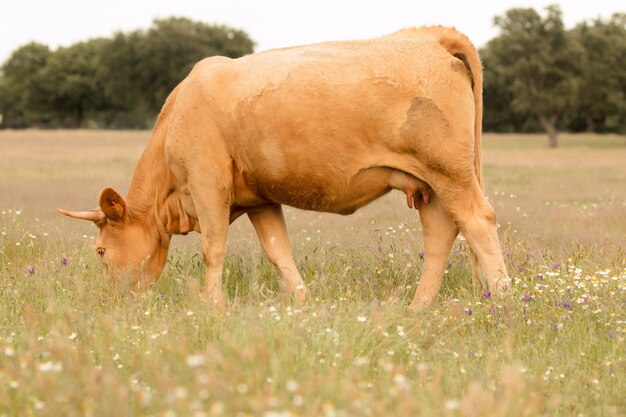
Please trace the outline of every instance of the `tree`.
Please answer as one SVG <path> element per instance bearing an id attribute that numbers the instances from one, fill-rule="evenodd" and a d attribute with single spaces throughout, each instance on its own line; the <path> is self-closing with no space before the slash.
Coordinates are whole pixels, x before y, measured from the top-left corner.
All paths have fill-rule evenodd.
<path id="1" fill-rule="evenodd" d="M 626 73 L 623 68 L 626 61 L 626 14 L 615 14 L 609 21 L 598 19 L 590 23 L 586 22 L 581 23 L 573 30 L 573 34 L 584 50 L 582 62 L 582 81 L 577 103 L 576 115 L 583 120 L 587 131 L 626 131 Z"/>
<path id="2" fill-rule="evenodd" d="M 101 64 L 101 48 L 109 41 L 102 39 L 95 39 L 85 42 L 78 43 L 69 47 L 59 49 L 51 55 L 45 67 L 40 70 L 37 79 L 40 90 L 45 93 L 45 97 L 41 101 L 41 105 L 46 108 L 49 113 L 55 115 L 62 125 L 68 125 L 76 128 L 81 127 L 87 114 L 107 107 L 102 86 L 98 84 L 97 71 Z"/>
<path id="3" fill-rule="evenodd" d="M 522 131 L 526 117 L 524 113 L 517 112 L 512 109 L 511 103 L 514 99 L 514 95 L 509 87 L 513 81 L 510 75 L 499 69 L 497 60 L 492 56 L 490 48 L 481 48 L 480 53 L 483 64 L 483 72 L 484 82 L 483 97 L 485 112 L 484 111 L 483 128 L 488 131 L 503 132 L 515 132 Z"/>
<path id="4" fill-rule="evenodd" d="M 34 42 L 23 46 L 14 51 L 2 67 L 2 75 L 0 83 L 0 111 L 3 115 L 3 125 L 11 127 L 24 127 L 40 123 L 46 119 L 39 104 L 41 92 L 37 82 L 37 78 L 40 70 L 45 67 L 51 53 L 48 46 Z"/>
<path id="5" fill-rule="evenodd" d="M 494 24 L 500 28 L 500 34 L 487 44 L 489 63 L 494 77 L 500 77 L 508 82 L 508 90 L 512 97 L 510 104 L 514 111 L 534 115 L 548 134 L 550 147 L 558 146 L 557 133 L 557 123 L 561 114 L 576 99 L 580 73 L 579 64 L 582 52 L 570 35 L 564 28 L 559 7 L 553 5 L 546 8 L 546 16 L 542 17 L 533 9 L 524 9 L 518 8 L 507 11 L 504 16 L 494 17 Z"/>
<path id="6" fill-rule="evenodd" d="M 109 106 L 102 114 L 105 126 L 109 127 L 115 124 L 126 127 L 141 128 L 146 126 L 148 120 L 154 116 L 152 111 L 148 110 L 146 100 L 145 82 L 143 81 L 142 72 L 138 70 L 142 65 L 139 51 L 144 35 L 140 30 L 129 33 L 118 32 L 113 37 L 101 50 L 102 58 L 96 75 L 99 83 L 103 86 L 105 96 Z"/>
<path id="7" fill-rule="evenodd" d="M 139 38 L 136 51 L 138 60 L 136 70 L 139 76 L 138 86 L 143 92 L 148 108 L 154 113 L 158 112 L 168 94 L 190 71 L 199 60 L 210 56 L 219 55 L 236 58 L 253 52 L 254 43 L 245 32 L 222 26 L 213 26 L 183 18 L 171 18 L 163 20 L 155 20 L 152 27 Z"/>
<path id="8" fill-rule="evenodd" d="M 157 114 L 166 97 L 200 59 L 214 55 L 222 55 L 234 58 L 253 52 L 254 43 L 245 32 L 224 26 L 211 25 L 182 18 L 155 20 L 151 28 L 127 33 L 118 33 L 109 39 L 93 39 L 51 52 L 47 46 L 34 43 L 18 48 L 0 70 L 0 111 L 4 118 L 3 126 L 24 127 L 35 125 L 81 127 L 87 122 L 103 126 L 146 128 Z"/>

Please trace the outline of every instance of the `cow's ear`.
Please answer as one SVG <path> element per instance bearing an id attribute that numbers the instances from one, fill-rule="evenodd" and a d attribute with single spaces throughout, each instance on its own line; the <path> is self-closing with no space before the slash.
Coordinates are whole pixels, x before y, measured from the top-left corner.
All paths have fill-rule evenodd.
<path id="1" fill-rule="evenodd" d="M 103 189 L 100 195 L 99 204 L 102 211 L 108 219 L 116 221 L 122 220 L 127 213 L 127 207 L 124 198 L 112 188 L 108 187 Z"/>

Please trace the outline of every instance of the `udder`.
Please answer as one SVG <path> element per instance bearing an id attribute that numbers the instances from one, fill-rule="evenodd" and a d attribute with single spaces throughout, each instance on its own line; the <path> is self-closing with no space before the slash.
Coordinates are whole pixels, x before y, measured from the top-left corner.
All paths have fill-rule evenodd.
<path id="1" fill-rule="evenodd" d="M 392 189 L 396 189 L 405 193 L 408 207 L 418 209 L 424 204 L 429 204 L 432 189 L 428 184 L 412 175 L 400 170 L 388 167 L 373 167 L 361 171 L 351 179 L 348 185 L 348 189 L 345 195 L 346 211 L 352 212 L 386 193 Z"/>

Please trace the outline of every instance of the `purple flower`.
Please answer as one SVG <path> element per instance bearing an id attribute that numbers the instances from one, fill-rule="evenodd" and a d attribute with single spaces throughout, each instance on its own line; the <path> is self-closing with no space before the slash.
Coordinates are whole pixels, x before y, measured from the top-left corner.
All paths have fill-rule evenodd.
<path id="1" fill-rule="evenodd" d="M 608 337 L 612 339 L 616 337 L 616 333 L 614 332 L 610 332 L 609 334 L 608 332 Z"/>
<path id="2" fill-rule="evenodd" d="M 559 263 L 555 263 L 553 266 L 553 270 L 558 270 L 560 268 L 560 264 Z"/>
<path id="3" fill-rule="evenodd" d="M 529 251 L 526 255 L 527 258 L 532 258 L 533 256 L 534 255 L 530 252 Z"/>
<path id="4" fill-rule="evenodd" d="M 525 302 L 532 301 L 536 300 L 535 299 L 535 297 L 531 295 L 525 294 L 526 295 L 522 296 L 521 300 Z"/>
<path id="5" fill-rule="evenodd" d="M 486 298 L 490 298 L 491 296 L 491 292 L 489 291 L 484 291 L 483 293 L 483 297 Z"/>
<path id="6" fill-rule="evenodd" d="M 467 314 L 471 316 L 472 314 L 472 309 L 470 305 L 466 310 L 465 308 L 465 311 Z"/>
<path id="7" fill-rule="evenodd" d="M 423 260 L 424 258 L 424 254 L 423 252 L 419 252 L 418 254 L 419 258 Z"/>
<path id="8" fill-rule="evenodd" d="M 561 306 L 570 310 L 574 308 L 573 307 L 571 303 L 567 300 L 565 300 L 560 303 Z"/>
<path id="9" fill-rule="evenodd" d="M 32 275 L 33 274 L 35 273 L 35 268 L 33 267 L 29 267 L 27 271 L 28 273 Z"/>
<path id="10" fill-rule="evenodd" d="M 68 263 L 68 259 L 64 257 L 64 259 L 63 257 L 60 261 L 62 265 L 66 266 Z"/>
<path id="11" fill-rule="evenodd" d="M 554 330 L 558 330 L 559 327 L 557 323 L 554 323 L 552 326 Z"/>

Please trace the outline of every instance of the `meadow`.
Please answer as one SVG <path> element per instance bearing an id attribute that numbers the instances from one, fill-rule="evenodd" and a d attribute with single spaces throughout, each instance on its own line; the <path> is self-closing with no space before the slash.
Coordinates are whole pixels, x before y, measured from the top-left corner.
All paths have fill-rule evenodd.
<path id="1" fill-rule="evenodd" d="M 95 209 L 100 189 L 110 185 L 125 193 L 136 161 L 149 138 L 149 132 L 57 131 L 0 131 L 0 416 L 251 416 L 274 417 L 319 416 L 624 416 L 626 407 L 626 136 L 562 135 L 560 149 L 548 149 L 544 135 L 485 135 L 483 151 L 486 193 L 496 210 L 505 259 L 514 282 L 507 297 L 495 299 L 472 284 L 464 240 L 458 238 L 451 256 L 441 292 L 432 310 L 416 313 L 407 309 L 423 267 L 421 228 L 416 211 L 407 209 L 402 194 L 392 193 L 348 217 L 288 209 L 285 213 L 298 266 L 312 294 L 302 305 L 289 302 L 278 292 L 278 274 L 264 257 L 252 228 L 245 217 L 231 225 L 224 276 L 229 305 L 224 315 L 213 312 L 200 296 L 203 268 L 198 234 L 176 237 L 164 274 L 153 288 L 137 295 L 103 281 L 93 247 L 97 231 L 93 225 L 60 216 L 54 209 Z"/>

